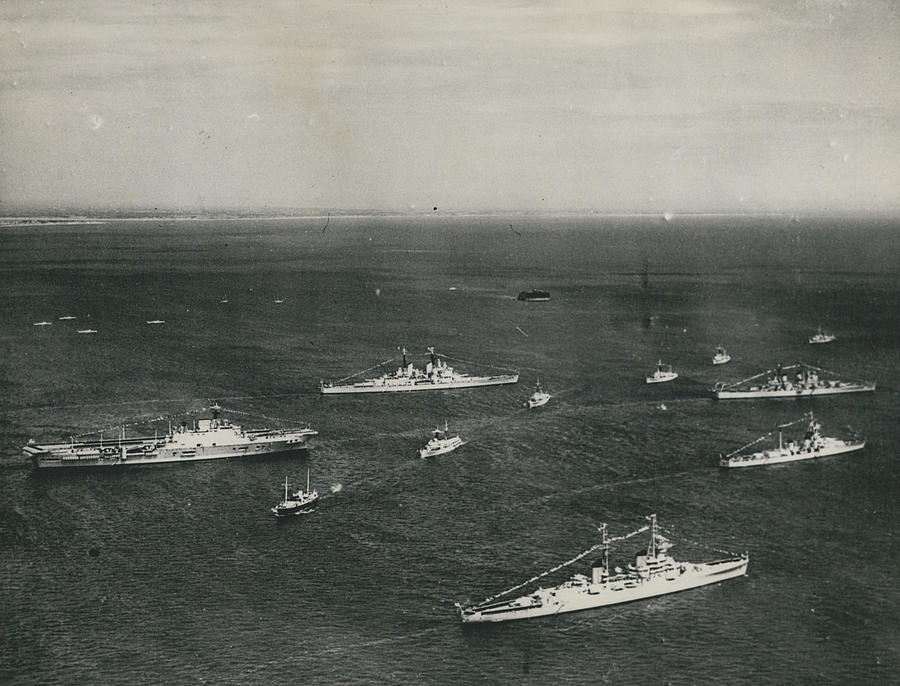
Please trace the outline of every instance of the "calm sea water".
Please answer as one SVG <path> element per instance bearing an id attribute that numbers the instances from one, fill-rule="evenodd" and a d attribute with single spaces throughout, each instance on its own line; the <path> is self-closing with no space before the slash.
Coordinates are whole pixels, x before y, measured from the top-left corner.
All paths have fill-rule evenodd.
<path id="1" fill-rule="evenodd" d="M 4 684 L 543 683 L 896 683 L 900 664 L 896 533 L 898 528 L 898 227 L 896 222 L 765 218 L 586 219 L 485 218 L 332 218 L 323 234 L 321 220 L 111 222 L 94 226 L 7 228 L 0 233 L 0 679 Z M 676 595 L 610 608 L 486 627 L 461 627 L 452 603 L 479 600 L 553 566 L 597 542 L 596 524 L 608 522 L 613 536 L 633 530 L 651 513 L 686 539 L 673 551 L 683 560 L 716 555 L 696 544 L 751 553 L 748 577 Z M 197 417 L 215 399 L 247 427 L 308 422 L 321 432 L 307 455 L 281 460 L 221 461 L 120 471 L 35 475 L 19 452 L 28 439 L 57 440 L 91 431 L 153 431 L 153 417 Z M 402 345 L 420 366 L 428 344 L 453 357 L 461 371 L 519 368 L 519 385 L 433 394 L 321 397 L 316 385 L 396 357 Z M 863 453 L 746 471 L 717 469 L 717 454 L 731 450 L 813 408 L 829 434 L 862 431 L 870 442 Z M 704 391 L 716 379 L 735 380 L 796 359 L 878 381 L 877 393 L 797 401 L 715 402 Z M 276 522 L 267 509 L 277 501 L 285 475 L 302 481 L 307 468 L 324 499 L 315 515 Z M 432 427 L 446 419 L 469 443 L 455 452 L 426 462 L 416 458 Z M 675 383 L 648 388 L 642 380 L 661 357 L 682 374 Z M 555 398 L 541 410 L 522 409 L 537 378 Z M 535 287 L 552 291 L 550 303 L 518 303 L 517 291 Z M 820 324 L 839 338 L 829 346 L 810 347 L 805 340 Z M 723 368 L 709 363 L 718 343 L 735 357 Z M 590 566 L 585 559 L 543 582 L 555 583 Z M 633 539 L 612 555 L 623 561 L 643 544 Z M 651 276 L 645 289 L 639 273 L 647 262 Z"/>

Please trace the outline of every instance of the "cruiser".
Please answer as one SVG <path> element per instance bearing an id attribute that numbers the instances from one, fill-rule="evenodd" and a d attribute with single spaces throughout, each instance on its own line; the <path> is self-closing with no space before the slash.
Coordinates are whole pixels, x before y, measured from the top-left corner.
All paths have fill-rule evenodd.
<path id="1" fill-rule="evenodd" d="M 736 468 L 803 460 L 861 450 L 865 447 L 865 440 L 846 440 L 821 436 L 821 427 L 811 412 L 799 420 L 778 427 L 778 447 L 749 454 L 738 454 L 751 446 L 769 437 L 771 433 L 764 436 L 721 458 L 719 463 L 720 467 Z M 808 426 L 804 436 L 801 440 L 784 442 L 782 430 L 799 422 L 805 421 L 808 416 Z"/>
<path id="2" fill-rule="evenodd" d="M 798 362 L 797 364 L 784 367 L 780 365 L 774 370 L 768 370 L 747 379 L 728 384 L 720 382 L 710 389 L 716 399 L 788 398 L 871 391 L 875 391 L 875 382 L 859 380 L 844 381 L 837 378 L 835 373 Z M 792 380 L 785 372 L 794 371 Z"/>
<path id="3" fill-rule="evenodd" d="M 226 419 L 219 419 L 220 406 L 214 405 L 210 408 L 213 418 L 198 420 L 194 428 L 188 428 L 184 422 L 179 430 L 169 432 L 161 437 L 143 437 L 125 438 L 124 428 L 116 440 L 99 440 L 40 445 L 30 442 L 23 449 L 36 468 L 113 467 L 280 454 L 285 454 L 307 449 L 308 438 L 318 434 L 315 430 L 308 428 L 280 430 L 269 429 L 245 430 Z"/>
<path id="4" fill-rule="evenodd" d="M 749 558 L 748 554 L 735 555 L 709 562 L 699 563 L 677 561 L 666 553 L 672 544 L 661 535 L 655 515 L 650 515 L 650 524 L 622 537 L 608 540 L 606 525 L 601 526 L 602 541 L 567 562 L 474 606 L 467 607 L 457 606 L 463 623 L 497 622 L 551 615 L 623 603 L 685 590 L 714 583 L 746 574 Z M 498 599 L 574 562 L 600 548 L 604 556 L 593 564 L 590 577 L 578 574 L 561 585 L 545 589 L 539 588 L 532 593 L 510 600 Z M 648 530 L 652 533 L 647 549 L 637 554 L 633 563 L 624 571 L 618 567 L 611 569 L 609 563 L 609 543 L 626 539 Z"/>
<path id="5" fill-rule="evenodd" d="M 649 384 L 667 382 L 678 378 L 678 373 L 673 371 L 671 365 L 664 365 L 660 360 L 655 371 L 650 376 L 646 377 L 646 383 Z"/>
<path id="6" fill-rule="evenodd" d="M 342 394 L 417 391 L 465 388 L 518 383 L 518 373 L 493 376 L 472 376 L 458 372 L 444 362 L 444 359 L 436 354 L 433 347 L 429 347 L 430 360 L 424 370 L 417 369 L 407 361 L 407 350 L 402 348 L 402 365 L 392 372 L 376 378 L 342 385 L 341 383 L 370 370 L 366 370 L 332 383 L 322 381 L 320 385 L 320 393 L 325 394 Z"/>
<path id="7" fill-rule="evenodd" d="M 420 449 L 419 456 L 423 459 L 451 452 L 465 443 L 458 435 L 451 437 L 446 420 L 444 429 L 438 427 L 433 431 L 433 435 L 424 448 Z"/>

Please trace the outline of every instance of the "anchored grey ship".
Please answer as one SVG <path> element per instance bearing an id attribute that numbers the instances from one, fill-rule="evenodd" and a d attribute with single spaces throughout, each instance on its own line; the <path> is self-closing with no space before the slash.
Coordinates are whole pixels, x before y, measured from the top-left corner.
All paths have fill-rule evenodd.
<path id="1" fill-rule="evenodd" d="M 318 433 L 310 428 L 245 430 L 226 419 L 219 418 L 221 407 L 214 404 L 211 408 L 212 418 L 198 420 L 194 429 L 183 425 L 179 430 L 169 431 L 162 437 L 124 437 L 124 428 L 116 439 L 98 440 L 52 444 L 38 444 L 31 442 L 22 449 L 31 460 L 35 468 L 119 467 L 152 464 L 283 454 L 307 449 L 307 440 Z"/>
<path id="2" fill-rule="evenodd" d="M 650 524 L 622 537 L 608 540 L 605 523 L 601 528 L 602 541 L 572 559 L 525 582 L 492 597 L 477 605 L 468 607 L 457 606 L 463 623 L 498 622 L 564 613 L 624 603 L 690 589 L 745 575 L 749 561 L 749 554 L 735 555 L 709 562 L 698 563 L 677 561 L 666 553 L 672 544 L 661 535 L 655 515 L 650 515 Z M 540 588 L 530 594 L 509 600 L 498 599 L 572 563 L 599 549 L 603 551 L 603 558 L 594 563 L 591 578 L 580 574 L 558 586 L 544 589 Z M 626 539 L 648 530 L 652 533 L 646 552 L 636 555 L 626 572 L 619 568 L 610 569 L 608 552 L 610 542 Z"/>
<path id="3" fill-rule="evenodd" d="M 402 365 L 394 371 L 376 378 L 350 383 L 343 383 L 368 371 L 359 372 L 333 383 L 323 381 L 320 385 L 320 393 L 325 394 L 342 394 L 419 391 L 468 388 L 517 383 L 518 373 L 489 376 L 473 376 L 457 372 L 436 354 L 433 347 L 428 347 L 430 359 L 424 370 L 417 369 L 408 361 L 406 348 L 402 349 Z"/>
<path id="4" fill-rule="evenodd" d="M 716 399 L 722 399 L 788 398 L 874 391 L 876 385 L 874 381 L 856 380 L 841 380 L 836 373 L 801 363 L 787 366 L 779 366 L 774 370 L 769 370 L 740 381 L 729 383 L 720 382 L 710 389 Z M 795 370 L 791 376 L 784 373 Z M 765 377 L 763 381 L 756 381 Z"/>

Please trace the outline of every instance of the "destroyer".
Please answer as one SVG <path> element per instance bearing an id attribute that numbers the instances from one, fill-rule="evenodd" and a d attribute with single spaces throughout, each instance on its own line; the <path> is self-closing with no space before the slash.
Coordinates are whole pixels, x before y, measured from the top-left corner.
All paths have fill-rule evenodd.
<path id="1" fill-rule="evenodd" d="M 750 558 L 746 553 L 704 563 L 678 562 L 666 553 L 672 544 L 661 535 L 655 515 L 650 515 L 650 524 L 622 537 L 607 539 L 606 524 L 601 526 L 602 541 L 569 561 L 489 599 L 478 605 L 469 607 L 457 606 L 464 623 L 497 622 L 557 614 L 623 603 L 685 590 L 744 575 Z M 510 600 L 498 599 L 574 562 L 599 549 L 603 551 L 603 557 L 594 563 L 591 577 L 579 574 L 558 586 L 545 589 L 539 588 L 533 593 Z M 609 543 L 626 539 L 650 529 L 651 534 L 647 549 L 636 555 L 633 563 L 624 571 L 617 567 L 611 570 L 609 563 Z"/>
<path id="2" fill-rule="evenodd" d="M 163 437 L 144 437 L 126 438 L 123 430 L 116 440 L 100 440 L 39 445 L 31 442 L 22 449 L 37 468 L 113 467 L 282 454 L 304 450 L 309 437 L 317 435 L 315 430 L 308 428 L 279 430 L 269 429 L 245 430 L 226 419 L 218 418 L 222 408 L 215 404 L 210 408 L 213 418 L 197 420 L 195 428 L 189 428 L 184 424 L 176 431 L 169 430 Z"/>
<path id="3" fill-rule="evenodd" d="M 400 367 L 392 372 L 376 378 L 347 384 L 341 383 L 370 370 L 366 370 L 332 383 L 323 381 L 320 385 L 320 393 L 325 394 L 343 394 L 438 390 L 476 387 L 518 383 L 518 373 L 493 376 L 472 376 L 455 371 L 441 357 L 436 354 L 433 347 L 428 347 L 430 359 L 424 371 L 416 368 L 408 362 L 406 348 L 402 349 L 402 362 Z"/>
<path id="4" fill-rule="evenodd" d="M 865 440 L 844 440 L 820 435 L 821 427 L 811 412 L 799 420 L 778 427 L 778 447 L 749 454 L 739 454 L 748 448 L 770 437 L 773 433 L 767 434 L 720 459 L 719 466 L 728 468 L 753 466 L 803 460 L 861 450 L 865 447 Z M 783 437 L 783 429 L 808 419 L 808 425 L 804 437 L 798 441 L 792 440 L 785 443 Z"/>
<path id="5" fill-rule="evenodd" d="M 783 398 L 874 391 L 876 382 L 857 380 L 840 380 L 835 373 L 801 363 L 785 367 L 780 365 L 774 370 L 768 370 L 747 379 L 732 383 L 720 382 L 710 389 L 714 396 L 719 399 Z M 784 372 L 793 372 L 792 378 Z"/>

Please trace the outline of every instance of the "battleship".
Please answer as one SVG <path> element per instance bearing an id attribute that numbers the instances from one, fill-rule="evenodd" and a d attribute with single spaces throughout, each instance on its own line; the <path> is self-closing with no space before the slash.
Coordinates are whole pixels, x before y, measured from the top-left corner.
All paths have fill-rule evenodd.
<path id="1" fill-rule="evenodd" d="M 498 622 L 552 615 L 624 603 L 686 590 L 745 575 L 749 561 L 749 554 L 738 555 L 727 553 L 728 557 L 708 562 L 697 563 L 677 561 L 666 553 L 672 544 L 661 534 L 655 515 L 650 515 L 650 524 L 626 535 L 613 539 L 608 539 L 606 524 L 600 526 L 601 542 L 564 563 L 525 582 L 492 597 L 477 605 L 468 607 L 456 605 L 463 623 Z M 578 573 L 561 585 L 545 589 L 540 588 L 529 594 L 509 600 L 498 599 L 572 563 L 597 550 L 603 550 L 603 556 L 593 564 L 590 577 Z M 627 571 L 617 567 L 611 569 L 609 562 L 609 544 L 615 541 L 623 540 L 649 530 L 650 539 L 647 549 L 637 554 L 633 562 L 627 566 Z"/>
<path id="2" fill-rule="evenodd" d="M 821 426 L 810 412 L 798 421 L 778 426 L 778 447 L 747 454 L 742 451 L 770 437 L 774 432 L 765 435 L 729 454 L 720 458 L 719 466 L 729 468 L 746 467 L 810 459 L 860 450 L 865 447 L 865 440 L 844 440 L 821 435 Z M 784 441 L 783 429 L 804 421 L 809 421 L 803 439 Z"/>
<path id="3" fill-rule="evenodd" d="M 218 416 L 222 409 L 218 404 L 210 407 L 212 418 L 198 420 L 192 429 L 186 423 L 160 437 L 126 437 L 123 428 L 116 439 L 98 440 L 52 444 L 37 444 L 32 441 L 22 449 L 30 459 L 36 469 L 57 468 L 116 467 L 256 456 L 286 454 L 307 449 L 307 440 L 318 433 L 312 428 L 247 430 Z"/>
<path id="4" fill-rule="evenodd" d="M 451 366 L 447 365 L 442 356 L 437 355 L 433 347 L 428 347 L 430 358 L 424 370 L 416 369 L 407 359 L 407 350 L 402 348 L 402 365 L 394 371 L 376 378 L 348 383 L 343 383 L 394 360 L 388 361 L 339 380 L 333 383 L 324 381 L 320 382 L 320 393 L 325 394 L 344 394 L 390 392 L 405 392 L 467 388 L 518 383 L 518 373 L 490 376 L 472 376 L 455 371 Z"/>
<path id="5" fill-rule="evenodd" d="M 775 370 L 769 370 L 740 381 L 731 383 L 719 382 L 710 389 L 716 399 L 788 398 L 874 391 L 876 385 L 874 381 L 854 380 L 841 380 L 835 373 L 798 362 L 794 365 L 784 366 L 779 365 Z M 785 373 L 793 371 L 793 378 Z"/>

